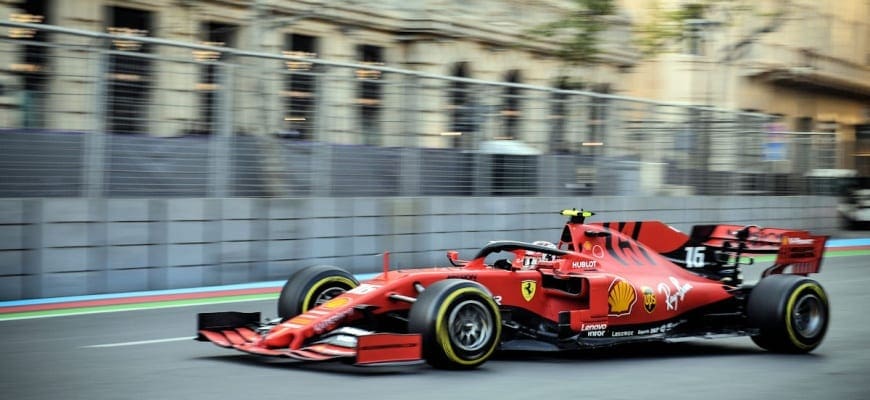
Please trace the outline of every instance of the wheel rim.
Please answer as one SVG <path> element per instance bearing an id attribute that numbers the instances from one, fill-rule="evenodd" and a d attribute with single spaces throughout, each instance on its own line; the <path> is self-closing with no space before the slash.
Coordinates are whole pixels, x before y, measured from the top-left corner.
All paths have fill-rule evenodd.
<path id="1" fill-rule="evenodd" d="M 812 338 L 818 335 L 823 328 L 825 313 L 821 299 L 813 293 L 800 298 L 795 305 L 792 314 L 792 318 L 795 329 L 799 335 L 805 338 Z"/>
<path id="2" fill-rule="evenodd" d="M 328 287 L 320 293 L 316 298 L 314 302 L 314 307 L 317 307 L 338 296 L 347 291 L 345 288 L 339 287 Z"/>
<path id="3" fill-rule="evenodd" d="M 476 301 L 468 300 L 457 305 L 450 314 L 448 321 L 450 339 L 460 349 L 467 352 L 474 352 L 480 350 L 486 346 L 492 334 L 493 321 L 492 316 L 488 311 L 484 305 Z"/>

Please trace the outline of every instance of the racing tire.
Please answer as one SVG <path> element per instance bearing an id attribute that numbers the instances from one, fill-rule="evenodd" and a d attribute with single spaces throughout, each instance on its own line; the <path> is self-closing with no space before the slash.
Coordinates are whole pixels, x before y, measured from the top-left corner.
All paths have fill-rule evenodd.
<path id="1" fill-rule="evenodd" d="M 357 287 L 359 283 L 354 276 L 342 268 L 326 265 L 319 265 L 306 268 L 296 272 L 288 279 L 281 291 L 278 301 L 278 316 L 285 320 L 303 313 L 347 291 Z"/>
<path id="2" fill-rule="evenodd" d="M 772 275 L 759 281 L 750 294 L 747 306 L 747 312 L 750 326 L 759 330 L 758 334 L 752 336 L 752 340 L 761 347 L 770 351 L 784 353 L 807 353 L 816 348 L 824 338 L 828 326 L 830 315 L 828 298 L 824 290 L 818 282 L 801 276 L 791 275 Z"/>
<path id="3" fill-rule="evenodd" d="M 459 279 L 448 279 L 431 284 L 420 294 L 410 310 L 408 318 L 409 333 L 421 333 L 424 359 L 433 367 L 443 369 L 472 369 L 478 367 L 490 358 L 500 343 L 501 328 L 502 322 L 499 307 L 487 289 L 478 283 L 472 281 Z"/>

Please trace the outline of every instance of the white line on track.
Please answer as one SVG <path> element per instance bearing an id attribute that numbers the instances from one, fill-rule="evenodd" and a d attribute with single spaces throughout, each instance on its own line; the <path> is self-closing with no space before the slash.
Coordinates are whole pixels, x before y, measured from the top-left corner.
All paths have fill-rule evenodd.
<path id="1" fill-rule="evenodd" d="M 155 344 L 172 342 L 193 340 L 196 337 L 190 336 L 185 337 L 181 337 L 160 339 L 139 341 L 125 342 L 105 344 L 92 345 L 86 346 L 82 346 L 79 348 L 106 348 L 117 347 L 130 346 L 151 344 Z"/>

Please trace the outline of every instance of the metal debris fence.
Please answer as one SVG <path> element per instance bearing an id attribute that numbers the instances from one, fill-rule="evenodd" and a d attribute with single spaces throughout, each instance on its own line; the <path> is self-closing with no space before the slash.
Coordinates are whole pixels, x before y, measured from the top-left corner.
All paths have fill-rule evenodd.
<path id="1" fill-rule="evenodd" d="M 270 54 L 145 37 L 82 31 L 53 26 L 0 21 L 4 29 L 36 29 L 42 36 L 0 38 L 0 88 L 0 197 L 267 197 L 468 196 L 812 194 L 806 173 L 837 166 L 838 146 L 834 133 L 781 132 L 774 116 L 643 100 L 591 92 L 436 75 L 387 67 L 379 63 L 347 63 L 297 57 L 292 53 Z"/>

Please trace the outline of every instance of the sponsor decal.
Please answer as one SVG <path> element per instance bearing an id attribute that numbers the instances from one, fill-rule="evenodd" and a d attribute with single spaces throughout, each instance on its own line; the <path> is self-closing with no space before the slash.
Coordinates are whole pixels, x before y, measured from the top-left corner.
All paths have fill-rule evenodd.
<path id="1" fill-rule="evenodd" d="M 815 253 L 814 239 L 810 238 L 805 239 L 799 238 L 787 237 L 783 236 L 782 241 L 783 248 L 780 251 L 780 256 L 783 256 L 794 259 L 807 258 L 815 258 Z"/>
<path id="2" fill-rule="evenodd" d="M 603 330 L 607 329 L 608 324 L 606 323 L 590 323 L 588 324 L 585 323 L 581 324 L 581 331 L 584 331 Z"/>
<path id="3" fill-rule="evenodd" d="M 787 257 L 792 258 L 811 258 L 815 257 L 815 253 L 813 247 L 802 247 L 794 248 L 796 247 L 791 247 Z"/>
<path id="4" fill-rule="evenodd" d="M 592 252 L 593 256 L 597 258 L 602 259 L 604 258 L 604 249 L 599 245 L 594 245 L 592 248 Z"/>
<path id="5" fill-rule="evenodd" d="M 306 326 L 312 323 L 314 321 L 311 318 L 303 315 L 301 315 L 293 318 L 288 321 L 287 320 L 287 324 L 294 324 L 300 326 Z"/>
<path id="6" fill-rule="evenodd" d="M 380 288 L 380 285 L 376 285 L 364 283 L 351 290 L 347 292 L 353 294 L 362 295 L 370 293 Z"/>
<path id="7" fill-rule="evenodd" d="M 584 251 L 591 251 L 593 247 L 592 243 L 590 241 L 586 241 L 585 243 L 584 241 L 583 247 Z"/>
<path id="8" fill-rule="evenodd" d="M 747 240 L 752 241 L 765 241 L 776 242 L 782 240 L 782 234 L 771 231 L 768 231 L 764 229 L 756 230 L 752 232 L 748 235 Z M 739 231 L 735 230 L 736 231 L 728 231 L 729 235 L 736 237 Z"/>
<path id="9" fill-rule="evenodd" d="M 592 322 L 588 323 L 581 323 L 581 333 L 587 337 L 604 337 L 608 324 L 605 322 Z"/>
<path id="10" fill-rule="evenodd" d="M 494 301 L 495 301 L 498 306 L 502 305 L 502 303 L 503 297 L 499 295 L 495 295 L 492 297 Z"/>
<path id="11" fill-rule="evenodd" d="M 783 236 L 782 240 L 782 244 L 785 245 L 813 245 L 814 243 L 814 239 L 812 239 L 792 238 Z"/>
<path id="12" fill-rule="evenodd" d="M 593 260 L 589 260 L 591 261 L 574 261 L 572 264 L 572 268 L 575 269 L 593 269 L 597 268 L 597 261 Z"/>
<path id="13" fill-rule="evenodd" d="M 618 316 L 629 315 L 633 306 L 637 299 L 635 288 L 629 283 L 623 279 L 617 278 L 612 282 L 608 292 L 608 299 L 609 311 L 608 315 L 613 316 Z"/>
<path id="14" fill-rule="evenodd" d="M 321 307 L 327 309 L 336 309 L 348 304 L 350 300 L 345 297 L 339 297 L 330 300 L 322 304 Z"/>
<path id="15" fill-rule="evenodd" d="M 660 326 L 654 327 L 644 331 L 646 333 L 640 333 L 643 331 L 638 330 L 638 334 L 664 334 L 668 332 L 674 328 L 678 326 L 678 323 L 671 322 Z"/>
<path id="16" fill-rule="evenodd" d="M 326 319 L 315 324 L 314 329 L 316 334 L 319 334 L 333 328 L 350 315 L 354 312 L 354 308 L 348 308 L 327 318 Z"/>
<path id="17" fill-rule="evenodd" d="M 523 280 L 521 284 L 521 292 L 523 297 L 527 302 L 531 301 L 534 297 L 536 292 L 536 287 L 537 285 L 535 280 Z"/>
<path id="18" fill-rule="evenodd" d="M 656 306 L 656 297 L 655 293 L 652 288 L 648 287 L 642 287 L 641 290 L 643 297 L 643 305 L 646 312 L 651 314 L 655 310 Z"/>
<path id="19" fill-rule="evenodd" d="M 611 332 L 611 337 L 623 337 L 634 336 L 635 332 L 636 331 L 630 330 L 628 331 L 621 331 Z"/>
<path id="20" fill-rule="evenodd" d="M 662 293 L 665 297 L 667 310 L 672 311 L 677 311 L 680 303 L 684 300 L 686 295 L 693 287 L 690 283 L 681 284 L 675 277 L 668 277 L 674 288 L 663 282 L 658 284 L 657 288 L 659 293 Z"/>
<path id="21" fill-rule="evenodd" d="M 446 279 L 460 279 L 476 281 L 477 279 L 477 275 L 473 274 L 454 274 L 450 275 L 447 275 Z"/>

